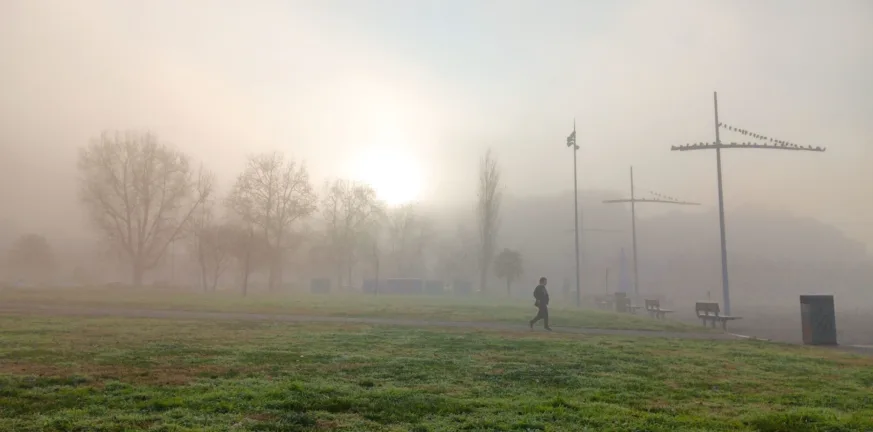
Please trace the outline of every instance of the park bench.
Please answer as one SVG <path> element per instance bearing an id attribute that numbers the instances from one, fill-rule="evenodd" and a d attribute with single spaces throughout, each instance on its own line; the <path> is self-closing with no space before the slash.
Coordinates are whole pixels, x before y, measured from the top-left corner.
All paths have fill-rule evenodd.
<path id="1" fill-rule="evenodd" d="M 715 323 L 719 321 L 722 325 L 722 329 L 726 331 L 726 324 L 728 321 L 740 319 L 742 317 L 732 316 L 720 315 L 720 311 L 719 304 L 715 302 L 697 302 L 695 308 L 696 313 L 698 318 L 702 320 L 704 326 L 706 326 L 707 322 L 711 322 L 711 327 L 715 328 Z"/>
<path id="2" fill-rule="evenodd" d="M 614 303 L 616 312 L 636 314 L 638 310 L 642 309 L 642 306 L 632 304 L 631 298 L 628 297 L 626 293 L 615 293 L 614 298 Z"/>
<path id="3" fill-rule="evenodd" d="M 594 303 L 597 308 L 605 310 L 609 310 L 613 309 L 613 304 L 614 296 L 606 294 L 608 295 L 597 295 L 593 296 Z"/>
<path id="4" fill-rule="evenodd" d="M 661 309 L 659 300 L 650 300 L 646 299 L 645 302 L 645 308 L 651 317 L 658 319 L 665 319 L 667 313 L 673 313 L 674 311 L 666 309 Z"/>

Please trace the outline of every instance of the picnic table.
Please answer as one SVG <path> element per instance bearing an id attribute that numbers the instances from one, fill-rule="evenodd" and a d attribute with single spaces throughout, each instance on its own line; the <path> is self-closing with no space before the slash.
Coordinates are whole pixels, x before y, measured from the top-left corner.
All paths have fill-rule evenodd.
<path id="1" fill-rule="evenodd" d="M 719 321 L 722 325 L 722 329 L 726 331 L 726 322 L 742 318 L 738 316 L 731 316 L 721 315 L 720 312 L 719 304 L 715 302 L 696 302 L 695 311 L 698 318 L 702 320 L 704 326 L 706 326 L 707 322 L 711 322 L 712 328 L 715 328 L 715 323 Z"/>
<path id="2" fill-rule="evenodd" d="M 645 299 L 645 308 L 651 317 L 658 319 L 666 319 L 666 314 L 675 312 L 671 310 L 661 308 L 659 300 L 655 299 L 653 300 Z"/>

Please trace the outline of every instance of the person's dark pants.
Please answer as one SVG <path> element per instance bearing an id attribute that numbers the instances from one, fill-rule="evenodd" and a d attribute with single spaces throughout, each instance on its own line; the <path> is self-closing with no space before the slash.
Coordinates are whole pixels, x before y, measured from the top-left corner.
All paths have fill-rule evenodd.
<path id="1" fill-rule="evenodd" d="M 549 328 L 549 321 L 548 306 L 538 306 L 538 313 L 530 322 L 531 327 L 540 320 L 543 320 L 545 328 Z"/>

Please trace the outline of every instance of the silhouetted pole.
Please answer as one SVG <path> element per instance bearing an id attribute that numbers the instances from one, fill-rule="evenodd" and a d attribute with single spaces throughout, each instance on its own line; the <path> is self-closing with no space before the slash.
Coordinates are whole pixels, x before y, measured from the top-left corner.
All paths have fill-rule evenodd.
<path id="1" fill-rule="evenodd" d="M 714 117 L 715 135 L 716 153 L 719 214 L 721 252 L 722 283 L 723 293 L 723 299 L 725 314 L 730 315 L 731 309 L 728 272 L 727 263 L 726 234 L 724 210 L 723 190 L 720 139 L 719 128 L 717 92 L 713 92 L 714 102 Z"/>
<path id="2" fill-rule="evenodd" d="M 672 146 L 671 151 L 684 151 L 716 149 L 719 213 L 721 248 L 722 281 L 724 310 L 726 315 L 730 315 L 731 308 L 727 261 L 726 234 L 724 211 L 721 157 L 721 148 L 735 148 L 785 150 L 823 152 L 827 150 L 822 147 L 803 147 L 787 141 L 777 139 L 743 129 L 727 125 L 719 122 L 717 92 L 713 92 L 714 107 L 715 143 L 704 143 L 688 144 L 681 146 Z M 720 132 L 721 128 L 747 136 L 760 141 L 764 141 L 764 144 L 752 142 L 735 143 L 723 144 L 720 140 Z"/>
<path id="3" fill-rule="evenodd" d="M 635 295 L 639 295 L 639 287 L 638 283 L 639 279 L 638 274 L 638 267 L 637 246 L 636 229 L 635 206 L 636 202 L 634 192 L 633 168 L 631 165 L 630 170 L 631 200 L 632 220 L 632 231 L 633 261 L 634 283 L 634 291 Z"/>
<path id="4" fill-rule="evenodd" d="M 606 204 L 623 203 L 631 203 L 632 229 L 632 247 L 634 283 L 634 291 L 635 295 L 639 295 L 638 255 L 637 250 L 635 203 L 656 203 L 680 205 L 699 205 L 698 203 L 682 201 L 670 198 L 666 199 L 657 199 L 659 198 L 649 199 L 645 198 L 641 199 L 637 199 L 635 195 L 635 191 L 633 173 L 633 167 L 630 167 L 630 199 L 606 200 L 602 202 Z"/>
<path id="5" fill-rule="evenodd" d="M 567 147 L 572 146 L 573 150 L 574 185 L 574 212 L 575 234 L 575 249 L 576 271 L 576 299 L 577 307 L 581 307 L 580 270 L 580 263 L 579 230 L 580 220 L 578 204 L 577 160 L 577 152 L 579 147 L 576 143 L 576 135 L 575 118 L 574 121 L 573 131 L 567 139 Z"/>

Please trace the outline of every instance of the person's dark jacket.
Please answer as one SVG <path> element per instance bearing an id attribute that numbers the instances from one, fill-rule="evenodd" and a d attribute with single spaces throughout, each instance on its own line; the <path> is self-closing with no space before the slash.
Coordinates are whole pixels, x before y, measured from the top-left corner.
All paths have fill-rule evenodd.
<path id="1" fill-rule="evenodd" d="M 533 294 L 535 299 L 536 299 L 535 306 L 540 307 L 544 307 L 548 306 L 549 302 L 549 295 L 547 290 L 544 285 L 538 285 L 535 289 Z"/>

